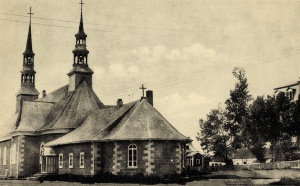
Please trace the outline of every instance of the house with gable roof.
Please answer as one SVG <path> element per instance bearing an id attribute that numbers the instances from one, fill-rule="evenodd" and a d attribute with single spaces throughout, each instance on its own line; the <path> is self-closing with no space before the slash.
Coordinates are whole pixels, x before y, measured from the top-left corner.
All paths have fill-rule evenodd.
<path id="1" fill-rule="evenodd" d="M 93 90 L 92 77 L 93 73 L 88 64 L 88 56 L 89 52 L 86 47 L 86 41 L 87 35 L 84 33 L 82 7 L 78 33 L 75 35 L 76 43 L 73 55 L 72 69 L 68 74 L 70 83 L 50 93 L 42 92 L 42 96 L 38 98 L 39 93 L 35 87 L 36 73 L 34 69 L 35 65 L 31 34 L 31 13 L 25 52 L 23 54 L 23 68 L 21 72 L 21 86 L 16 96 L 16 111 L 7 122 L 1 125 L 0 138 L 0 175 L 16 177 L 25 177 L 36 173 L 53 174 L 67 174 L 95 176 L 105 173 L 132 175 L 142 173 L 146 175 L 155 175 L 178 174 L 183 171 L 185 162 L 185 150 L 186 144 L 191 142 L 190 138 L 183 135 L 170 124 L 153 106 L 153 91 L 147 91 L 145 97 L 130 103 L 124 104 L 122 100 L 118 98 L 116 106 L 107 106 L 101 102 Z"/>

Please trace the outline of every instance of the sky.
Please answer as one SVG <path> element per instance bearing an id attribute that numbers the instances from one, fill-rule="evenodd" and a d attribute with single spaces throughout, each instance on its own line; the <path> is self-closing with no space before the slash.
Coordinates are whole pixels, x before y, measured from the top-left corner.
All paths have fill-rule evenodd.
<path id="1" fill-rule="evenodd" d="M 215 108 L 219 105 L 224 106 L 225 100 L 229 98 L 230 89 L 234 88 L 236 81 L 232 74 L 232 69 L 237 66 L 245 68 L 249 86 L 249 92 L 253 97 L 273 94 L 273 88 L 298 81 L 300 73 L 299 61 L 300 47 L 300 1 L 288 1 L 278 0 L 274 1 L 206 0 L 101 0 L 83 0 L 83 14 L 84 28 L 87 35 L 87 48 L 90 52 L 89 57 L 89 67 L 94 71 L 93 80 L 93 88 L 101 101 L 107 105 L 114 105 L 119 98 L 127 103 L 141 98 L 142 92 L 139 88 L 143 83 L 148 90 L 153 90 L 154 96 L 154 107 L 174 126 L 183 134 L 194 139 L 193 145 L 196 150 L 201 148 L 195 138 L 200 129 L 198 122 L 200 118 L 205 119 L 210 110 Z M 1 92 L 0 103 L 0 123 L 4 122 L 15 112 L 16 94 L 20 87 L 20 71 L 27 38 L 29 17 L 27 13 L 32 6 L 32 30 L 33 50 L 35 54 L 36 88 L 41 94 L 44 89 L 48 93 L 69 83 L 67 73 L 71 70 L 73 61 L 72 51 L 75 47 L 75 35 L 78 30 L 80 15 L 80 9 L 79 0 L 0 0 L 0 35 L 1 39 L 0 50 L 1 75 L 0 88 Z"/>

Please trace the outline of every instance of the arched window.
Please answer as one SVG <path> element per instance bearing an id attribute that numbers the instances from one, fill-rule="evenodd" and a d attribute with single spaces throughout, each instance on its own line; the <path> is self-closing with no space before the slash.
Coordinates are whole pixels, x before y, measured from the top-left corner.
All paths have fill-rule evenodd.
<path id="1" fill-rule="evenodd" d="M 137 167 L 137 146 L 134 144 L 130 144 L 128 147 L 128 167 L 135 168 L 133 167 Z"/>
<path id="2" fill-rule="evenodd" d="M 3 152 L 3 165 L 6 165 L 6 161 L 7 151 L 7 149 L 5 145 Z"/>
<path id="3" fill-rule="evenodd" d="M 12 164 L 16 164 L 16 157 L 17 153 L 16 144 L 14 143 L 11 149 L 11 162 Z"/>

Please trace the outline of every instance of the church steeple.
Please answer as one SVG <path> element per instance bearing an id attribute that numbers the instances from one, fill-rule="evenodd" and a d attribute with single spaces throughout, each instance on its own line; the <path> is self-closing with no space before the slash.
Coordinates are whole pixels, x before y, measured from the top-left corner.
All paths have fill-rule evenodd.
<path id="1" fill-rule="evenodd" d="M 17 105 L 16 109 L 18 112 L 21 106 L 22 106 L 22 102 L 25 100 L 26 101 L 31 101 L 37 99 L 39 94 L 35 87 L 35 75 L 36 73 L 34 69 L 34 57 L 35 55 L 32 48 L 31 24 L 31 15 L 34 13 L 31 13 L 31 6 L 30 9 L 30 17 L 28 33 L 26 48 L 23 54 L 23 68 L 21 72 L 21 87 L 16 96 L 17 96 Z"/>
<path id="2" fill-rule="evenodd" d="M 73 62 L 73 69 L 68 73 L 69 77 L 69 91 L 74 91 L 79 83 L 81 82 L 83 78 L 85 79 L 90 86 L 92 86 L 92 76 L 93 72 L 88 66 L 88 56 L 89 52 L 86 47 L 86 40 L 87 36 L 84 31 L 83 21 L 82 6 L 83 5 L 82 0 L 79 4 L 81 5 L 81 13 L 80 18 L 79 29 L 77 34 L 75 34 L 76 41 L 75 48 L 72 52 L 74 57 Z"/>
<path id="3" fill-rule="evenodd" d="M 81 15 L 80 20 L 78 33 L 76 35 L 75 33 L 76 41 L 75 49 L 73 50 L 74 58 L 73 66 L 78 65 L 84 66 L 88 66 L 88 56 L 89 52 L 86 48 L 86 40 L 87 36 L 84 31 L 83 23 L 82 6 L 83 4 L 81 0 Z"/>

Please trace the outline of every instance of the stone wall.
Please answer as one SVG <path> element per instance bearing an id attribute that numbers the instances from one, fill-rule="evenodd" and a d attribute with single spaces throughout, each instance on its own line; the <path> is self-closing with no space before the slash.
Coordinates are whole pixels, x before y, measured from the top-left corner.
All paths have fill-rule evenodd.
<path id="1" fill-rule="evenodd" d="M 84 143 L 82 144 L 72 144 L 59 146 L 55 147 L 55 152 L 58 156 L 61 152 L 63 155 L 63 168 L 58 168 L 58 173 L 61 174 L 65 174 L 84 175 L 92 175 L 92 170 L 93 172 L 94 167 L 91 166 L 93 161 L 93 157 L 92 154 L 93 150 L 92 147 L 92 143 Z M 80 157 L 80 152 L 84 152 L 84 168 L 80 168 L 80 161 L 79 163 Z M 69 168 L 69 153 L 73 153 L 73 168 Z"/>
<path id="2" fill-rule="evenodd" d="M 59 137 L 63 135 L 61 134 L 47 134 L 49 135 L 35 136 L 19 136 L 20 143 L 19 154 L 19 160 L 20 158 L 19 165 L 19 171 L 18 175 L 19 177 L 30 176 L 36 173 L 41 172 L 40 163 L 40 148 L 42 141 L 44 144 L 46 143 L 53 140 L 58 138 Z"/>
<path id="3" fill-rule="evenodd" d="M 101 154 L 101 165 L 99 169 L 102 169 L 97 173 L 104 172 L 102 173 L 109 172 L 115 175 L 132 175 L 141 173 L 145 175 L 158 175 L 177 174 L 181 173 L 182 169 L 182 151 L 180 143 L 175 141 L 114 141 L 116 142 L 103 143 L 98 146 L 100 150 Z M 137 167 L 128 167 L 128 148 L 130 144 L 136 145 L 137 149 Z"/>

